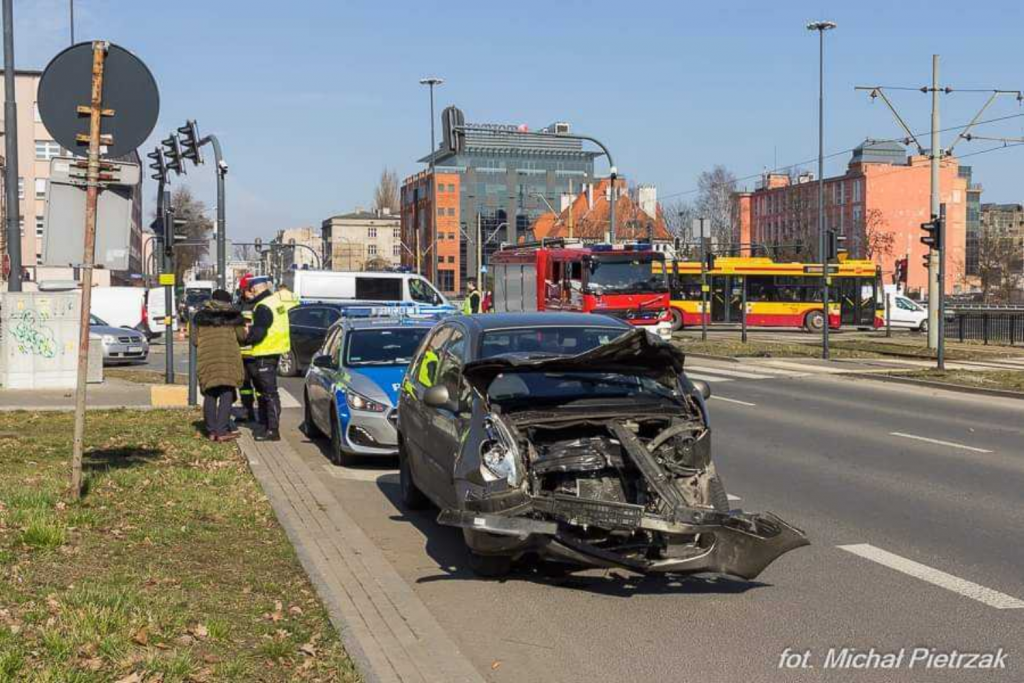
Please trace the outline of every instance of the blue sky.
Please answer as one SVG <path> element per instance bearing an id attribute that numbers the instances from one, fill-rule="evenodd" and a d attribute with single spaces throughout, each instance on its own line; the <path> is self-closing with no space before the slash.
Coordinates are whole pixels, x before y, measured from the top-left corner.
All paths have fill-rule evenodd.
<path id="1" fill-rule="evenodd" d="M 404 178 L 429 147 L 429 103 L 419 77 L 436 74 L 447 80 L 438 92 L 438 108 L 457 103 L 472 122 L 526 123 L 537 128 L 559 119 L 602 139 L 614 153 L 619 171 L 633 181 L 657 184 L 660 195 L 691 196 L 699 172 L 721 163 L 741 177 L 816 157 L 817 39 L 803 27 L 809 20 L 828 18 L 840 25 L 826 36 L 826 153 L 851 148 L 864 138 L 901 136 L 886 107 L 853 90 L 857 84 L 922 86 L 929 82 L 931 54 L 942 55 L 941 82 L 955 88 L 1024 88 L 1018 44 L 1024 4 L 1010 1 L 966 2 L 635 2 L 523 1 L 517 3 L 293 0 L 289 4 L 259 0 L 76 0 L 76 40 L 105 38 L 136 52 L 153 70 L 161 90 L 161 122 L 144 151 L 187 118 L 197 118 L 201 131 L 218 133 L 228 160 L 228 232 L 233 239 L 269 236 L 279 228 L 318 224 L 327 216 L 369 204 L 380 169 L 390 166 Z M 68 42 L 67 0 L 15 0 L 17 66 L 40 68 Z M 1024 146 L 966 158 L 985 190 L 982 201 L 1021 202 Z M 985 94 L 961 92 L 943 96 L 942 127 L 966 123 L 987 98 Z M 929 97 L 913 90 L 891 93 L 915 133 L 929 126 Z M 214 171 L 210 163 L 182 179 L 212 205 Z M 978 128 L 977 133 L 994 136 L 1024 136 L 1024 115 Z M 1024 114 L 1013 97 L 993 104 L 983 119 Z M 981 151 L 994 143 L 960 142 L 957 154 Z M 845 155 L 829 161 L 826 173 L 838 172 L 847 163 Z"/>

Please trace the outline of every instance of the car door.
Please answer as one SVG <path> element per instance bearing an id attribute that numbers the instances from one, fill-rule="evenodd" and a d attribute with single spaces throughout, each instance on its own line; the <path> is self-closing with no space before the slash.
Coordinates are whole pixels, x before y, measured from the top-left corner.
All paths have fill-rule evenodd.
<path id="1" fill-rule="evenodd" d="M 330 434 L 331 422 L 334 418 L 334 402 L 333 389 L 340 366 L 340 350 L 343 333 L 343 327 L 339 326 L 332 329 L 324 343 L 313 355 L 328 355 L 334 360 L 334 366 L 330 368 L 311 366 L 306 381 L 307 392 L 310 402 L 310 412 L 317 427 L 324 433 Z"/>
<path id="2" fill-rule="evenodd" d="M 322 345 L 328 328 L 326 324 L 325 307 L 321 306 L 303 306 L 292 309 L 289 316 L 290 335 L 292 351 L 299 369 L 308 367 L 312 357 Z"/>
<path id="3" fill-rule="evenodd" d="M 448 507 L 455 507 L 457 501 L 453 481 L 454 464 L 459 453 L 461 442 L 460 435 L 465 427 L 469 409 L 469 388 L 463 379 L 462 370 L 465 363 L 468 335 L 461 327 L 455 326 L 441 353 L 436 383 L 447 388 L 451 402 L 451 406 L 434 408 L 423 407 L 427 414 L 425 422 L 428 447 L 425 460 L 429 465 L 434 487 Z"/>
<path id="4" fill-rule="evenodd" d="M 438 375 L 439 363 L 443 348 L 453 332 L 451 325 L 443 325 L 434 329 L 424 342 L 416 357 L 410 365 L 403 383 L 399 411 L 399 422 L 400 432 L 412 465 L 421 486 L 432 490 L 426 492 L 433 498 L 435 494 L 431 485 L 437 480 L 430 475 L 434 467 L 426 463 L 429 448 L 428 421 L 432 416 L 432 410 L 427 408 L 422 401 L 424 392 L 434 384 Z"/>

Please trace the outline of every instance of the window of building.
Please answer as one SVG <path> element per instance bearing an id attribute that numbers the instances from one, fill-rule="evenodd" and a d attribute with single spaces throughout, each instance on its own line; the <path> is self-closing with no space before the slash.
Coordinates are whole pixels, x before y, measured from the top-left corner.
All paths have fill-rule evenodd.
<path id="1" fill-rule="evenodd" d="M 841 181 L 837 183 L 837 203 L 841 205 L 845 203 L 845 183 Z"/>
<path id="2" fill-rule="evenodd" d="M 40 140 L 35 140 L 35 159 L 43 161 L 48 161 L 55 157 L 60 156 L 61 150 L 60 146 L 56 141 Z"/>
<path id="3" fill-rule="evenodd" d="M 453 184 L 448 184 L 448 192 L 455 192 L 455 185 Z"/>
<path id="4" fill-rule="evenodd" d="M 445 211 L 444 207 L 438 207 L 437 210 L 437 215 L 439 216 L 443 216 Z"/>
<path id="5" fill-rule="evenodd" d="M 46 191 L 47 183 L 46 179 L 42 178 L 37 178 L 35 181 L 35 199 L 45 199 L 46 195 Z"/>
<path id="6" fill-rule="evenodd" d="M 445 262 L 444 257 L 445 256 L 438 256 L 437 259 L 438 264 L 442 264 Z"/>
<path id="7" fill-rule="evenodd" d="M 37 253 L 36 256 L 36 265 L 43 265 L 43 257 L 42 253 Z"/>
<path id="8" fill-rule="evenodd" d="M 438 270 L 437 275 L 437 285 L 442 291 L 451 292 L 455 290 L 454 279 L 454 271 L 450 270 Z"/>
<path id="9" fill-rule="evenodd" d="M 862 201 L 862 182 L 859 178 L 853 181 L 853 196 L 852 200 L 855 204 Z"/>
<path id="10" fill-rule="evenodd" d="M 854 205 L 852 215 L 853 226 L 857 227 L 861 226 L 863 217 L 862 212 L 862 207 L 859 205 Z"/>
<path id="11" fill-rule="evenodd" d="M 455 262 L 455 258 L 453 255 L 449 255 L 447 258 L 447 262 L 450 264 L 454 264 Z"/>
<path id="12" fill-rule="evenodd" d="M 392 250 L 392 256 L 395 258 L 399 258 L 401 255 L 401 244 L 394 244 Z"/>
<path id="13" fill-rule="evenodd" d="M 447 209 L 447 215 L 451 217 L 455 215 L 455 210 L 452 206 Z M 960 200 L 956 200 L 954 201 L 958 201 Z"/>
<path id="14" fill-rule="evenodd" d="M 38 237 L 42 237 L 44 233 L 44 228 L 45 222 L 43 217 L 37 217 L 35 226 L 36 236 Z"/>
<path id="15" fill-rule="evenodd" d="M 400 230 L 400 228 L 394 228 L 393 233 L 393 239 L 398 241 L 401 237 Z"/>
<path id="16" fill-rule="evenodd" d="M 367 227 L 367 237 L 370 239 L 377 239 L 377 231 L 376 227 Z"/>
<path id="17" fill-rule="evenodd" d="M 368 244 L 367 247 L 367 255 L 370 257 L 377 257 L 377 244 Z"/>
<path id="18" fill-rule="evenodd" d="M 455 238 L 455 233 L 453 232 L 449 232 L 448 235 L 448 239 L 450 240 L 454 240 Z"/>
<path id="19" fill-rule="evenodd" d="M 952 203 L 960 203 L 962 200 L 962 194 L 960 190 L 953 190 L 952 195 Z"/>
<path id="20" fill-rule="evenodd" d="M 18 196 L 21 201 L 25 198 L 24 185 L 24 178 L 19 176 L 18 181 Z"/>

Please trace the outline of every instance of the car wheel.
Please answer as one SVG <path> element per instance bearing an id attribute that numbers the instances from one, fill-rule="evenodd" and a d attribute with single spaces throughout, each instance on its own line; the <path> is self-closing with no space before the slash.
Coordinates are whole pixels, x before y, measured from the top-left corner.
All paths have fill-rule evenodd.
<path id="1" fill-rule="evenodd" d="M 682 330 L 684 326 L 684 321 L 682 312 L 675 308 L 671 308 L 670 311 L 672 319 L 671 323 L 672 327 L 671 328 L 673 332 Z"/>
<path id="2" fill-rule="evenodd" d="M 821 332 L 825 323 L 825 318 L 823 312 L 819 310 L 810 311 L 805 317 L 804 324 L 805 329 L 810 332 Z"/>
<path id="3" fill-rule="evenodd" d="M 923 333 L 927 333 L 928 331 L 928 320 L 926 319 L 921 322 L 921 323 L 918 329 L 919 332 Z"/>
<path id="4" fill-rule="evenodd" d="M 278 368 L 278 375 L 284 377 L 292 377 L 297 376 L 298 372 L 297 361 L 293 352 L 290 351 L 280 356 Z"/>
<path id="5" fill-rule="evenodd" d="M 482 578 L 494 579 L 506 577 L 510 572 L 512 567 L 512 557 L 501 555 L 481 555 L 474 552 L 470 551 L 470 568 L 476 575 Z"/>
<path id="6" fill-rule="evenodd" d="M 315 439 L 321 437 L 322 433 L 313 420 L 308 392 L 304 391 L 304 413 L 303 430 L 307 437 L 311 439 Z"/>
<path id="7" fill-rule="evenodd" d="M 413 480 L 407 453 L 403 441 L 399 437 L 398 448 L 400 496 L 403 506 L 410 510 L 420 510 L 429 507 L 429 501 Z"/>
<path id="8" fill-rule="evenodd" d="M 330 458 L 332 463 L 339 466 L 352 466 L 356 460 L 356 456 L 346 453 L 342 447 L 342 441 L 337 416 L 335 415 L 332 420 L 332 425 L 330 437 Z"/>

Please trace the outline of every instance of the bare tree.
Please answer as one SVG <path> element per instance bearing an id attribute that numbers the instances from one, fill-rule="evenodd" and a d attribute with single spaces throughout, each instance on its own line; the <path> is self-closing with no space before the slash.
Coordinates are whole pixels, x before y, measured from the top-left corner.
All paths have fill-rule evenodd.
<path id="1" fill-rule="evenodd" d="M 737 187 L 737 180 L 734 174 L 723 166 L 717 165 L 709 171 L 702 172 L 698 178 L 698 197 L 695 204 L 699 215 L 710 220 L 711 235 L 720 247 L 729 247 L 736 241 L 734 236 L 736 217 L 735 202 L 733 196 Z"/>
<path id="2" fill-rule="evenodd" d="M 991 303 L 1011 303 L 1024 283 L 1024 236 L 983 224 L 978 234 L 978 268 L 984 300 Z"/>
<path id="3" fill-rule="evenodd" d="M 398 214 L 400 210 L 399 189 L 399 183 L 397 175 L 393 170 L 385 168 L 382 171 L 377 185 L 374 192 L 374 207 L 378 212 L 387 209 L 393 214 Z"/>
<path id="4" fill-rule="evenodd" d="M 179 282 L 184 273 L 195 266 L 209 251 L 209 244 L 214 226 L 211 220 L 205 216 L 207 209 L 205 203 L 194 196 L 188 186 L 175 188 L 171 196 L 170 206 L 175 221 L 184 221 L 175 227 L 176 242 L 187 242 L 175 248 L 175 272 Z"/>
<path id="5" fill-rule="evenodd" d="M 888 223 L 883 212 L 876 208 L 868 210 L 865 215 L 863 232 L 864 236 L 864 254 L 867 259 L 879 259 L 893 256 L 896 239 L 895 232 L 888 229 Z M 859 241 L 860 237 L 860 226 L 854 226 L 855 239 Z"/>

